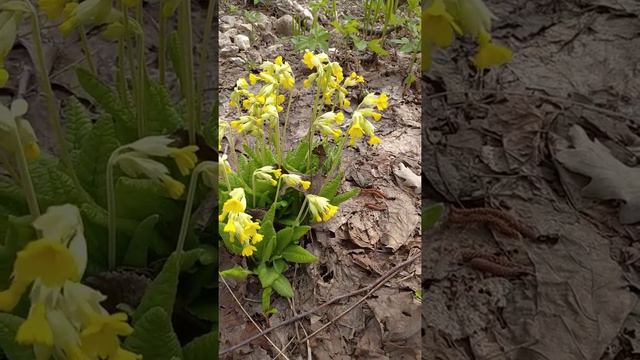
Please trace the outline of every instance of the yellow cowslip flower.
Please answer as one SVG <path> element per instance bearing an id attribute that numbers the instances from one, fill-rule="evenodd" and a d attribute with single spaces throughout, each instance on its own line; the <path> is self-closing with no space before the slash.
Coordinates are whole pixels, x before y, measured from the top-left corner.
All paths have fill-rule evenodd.
<path id="1" fill-rule="evenodd" d="M 252 73 L 250 73 L 249 76 L 249 80 L 251 85 L 255 85 L 260 79 L 260 77 Z"/>
<path id="2" fill-rule="evenodd" d="M 375 121 L 379 121 L 380 120 L 382 116 L 381 114 L 376 112 L 372 109 L 368 108 L 361 108 L 363 109 L 359 109 L 360 114 L 362 114 L 365 118 L 370 117 L 374 119 Z"/>
<path id="3" fill-rule="evenodd" d="M 346 88 L 354 86 L 358 84 L 359 83 L 364 83 L 364 77 L 359 75 L 358 76 L 356 72 L 352 72 L 348 77 L 344 79 L 343 87 Z"/>
<path id="4" fill-rule="evenodd" d="M 265 105 L 262 109 L 262 113 L 260 116 L 263 122 L 268 122 L 270 128 L 273 129 L 277 126 L 279 122 L 279 118 L 278 109 L 276 105 L 268 104 L 269 105 Z"/>
<path id="5" fill-rule="evenodd" d="M 344 114 L 341 112 L 337 113 L 333 112 L 328 112 L 319 116 L 314 123 L 314 127 L 319 130 L 322 135 L 327 136 L 331 136 L 336 140 L 342 135 L 342 131 L 335 126 L 341 124 L 344 118 Z"/>
<path id="6" fill-rule="evenodd" d="M 230 126 L 229 122 L 223 120 L 219 122 L 218 129 L 218 151 L 222 150 L 222 143 L 225 136 L 227 130 Z"/>
<path id="7" fill-rule="evenodd" d="M 148 136 L 127 145 L 127 147 L 132 149 L 139 153 L 151 156 L 165 157 L 169 157 L 173 158 L 181 173 L 184 176 L 188 175 L 195 166 L 198 160 L 195 153 L 200 149 L 197 146 L 191 145 L 181 148 L 168 147 L 174 140 L 166 136 Z"/>
<path id="8" fill-rule="evenodd" d="M 110 15 L 112 7 L 111 0 L 86 0 L 80 3 L 67 3 L 63 12 L 65 21 L 58 27 L 62 34 L 67 34 L 78 26 L 82 25 L 101 24 Z"/>
<path id="9" fill-rule="evenodd" d="M 230 164 L 228 160 L 227 154 L 224 154 L 220 153 L 219 156 L 219 161 L 218 161 L 221 166 L 221 168 L 220 169 L 228 174 L 232 173 L 233 171 Z"/>
<path id="10" fill-rule="evenodd" d="M 287 186 L 294 187 L 300 186 L 304 190 L 308 190 L 311 185 L 311 182 L 309 181 L 302 180 L 301 176 L 296 174 L 284 174 L 280 177 L 282 180 Z"/>
<path id="11" fill-rule="evenodd" d="M 318 75 L 317 73 L 313 73 L 307 77 L 308 78 L 303 81 L 303 87 L 305 88 L 309 88 L 318 77 Z"/>
<path id="12" fill-rule="evenodd" d="M 253 176 L 254 177 L 261 180 L 270 182 L 272 186 L 276 186 L 278 182 L 274 179 L 278 179 L 282 174 L 282 169 L 277 169 L 272 166 L 264 166 L 254 171 Z"/>
<path id="13" fill-rule="evenodd" d="M 249 86 L 249 85 L 246 79 L 245 78 L 241 78 L 237 80 L 236 85 L 237 88 L 243 90 L 247 90 Z"/>
<path id="14" fill-rule="evenodd" d="M 190 172 L 195 166 L 198 160 L 196 153 L 199 149 L 198 146 L 190 145 L 182 148 L 171 148 L 173 149 L 170 155 L 175 161 L 178 167 L 180 172 L 183 176 L 187 176 Z"/>
<path id="15" fill-rule="evenodd" d="M 223 208 L 223 212 L 219 216 L 219 221 L 224 221 L 224 220 L 228 214 L 236 214 L 244 212 L 246 208 L 246 199 L 245 192 L 243 188 L 235 188 L 229 192 L 230 198 L 224 203 Z"/>
<path id="16" fill-rule="evenodd" d="M 352 116 L 352 121 L 347 133 L 350 137 L 350 141 L 349 145 L 354 146 L 356 141 L 366 135 L 369 137 L 368 144 L 373 145 L 380 143 L 380 138 L 374 134 L 375 127 L 366 119 L 361 110 L 355 110 Z"/>
<path id="17" fill-rule="evenodd" d="M 306 51 L 303 57 L 303 62 L 308 68 L 312 70 L 312 69 L 316 68 L 318 73 L 321 74 L 323 73 L 323 65 L 329 62 L 329 57 L 325 53 L 321 53 L 316 55 L 309 51 Z"/>
<path id="18" fill-rule="evenodd" d="M 112 9 L 109 16 L 108 16 L 102 21 L 107 24 L 107 25 L 101 35 L 106 39 L 110 41 L 116 41 L 122 38 L 125 34 L 124 17 L 122 13 L 115 9 Z M 127 22 L 127 37 L 131 37 L 137 34 L 142 34 L 142 29 L 140 25 L 134 18 L 128 17 Z"/>
<path id="19" fill-rule="evenodd" d="M 120 349 L 121 352 L 119 336 L 130 336 L 133 332 L 133 328 L 127 322 L 127 315 L 123 313 L 117 313 L 112 315 L 92 314 L 88 324 L 81 334 L 82 351 L 93 358 L 105 358 L 114 359 Z"/>
<path id="20" fill-rule="evenodd" d="M 259 136 L 263 131 L 261 128 L 262 124 L 262 120 L 258 121 L 258 119 L 253 116 L 242 116 L 235 120 L 231 121 L 230 124 L 231 128 L 235 130 L 240 134 L 245 133 L 250 133 L 254 135 Z"/>
<path id="21" fill-rule="evenodd" d="M 159 179 L 165 188 L 168 192 L 170 197 L 174 199 L 179 199 L 183 194 L 185 189 L 185 185 L 168 175 L 162 175 Z"/>
<path id="22" fill-rule="evenodd" d="M 181 197 L 184 191 L 184 184 L 181 183 L 169 176 L 169 170 L 165 165 L 155 160 L 148 158 L 146 154 L 133 151 L 119 155 L 114 162 L 130 177 L 138 177 L 139 175 L 143 175 L 150 179 L 158 182 L 166 189 L 170 197 L 174 199 L 177 199 Z"/>
<path id="23" fill-rule="evenodd" d="M 40 154 L 40 149 L 38 144 L 38 140 L 30 123 L 22 117 L 28 110 L 28 103 L 22 99 L 17 99 L 12 102 L 11 109 L 6 108 L 4 105 L 0 104 L 0 147 L 12 154 L 18 151 L 15 131 L 16 129 L 22 145 L 22 150 L 27 160 L 32 161 L 38 158 Z"/>
<path id="24" fill-rule="evenodd" d="M 338 83 L 342 82 L 344 78 L 343 71 L 342 67 L 336 62 L 331 62 L 330 65 L 332 73 Z"/>
<path id="25" fill-rule="evenodd" d="M 328 199 L 323 197 L 311 194 L 307 194 L 306 198 L 308 202 L 309 209 L 313 217 L 316 222 L 328 221 L 337 211 L 339 207 L 330 204 Z"/>
<path id="26" fill-rule="evenodd" d="M 486 31 L 481 31 L 478 37 L 479 48 L 472 61 L 476 68 L 481 71 L 489 67 L 502 65 L 511 61 L 512 59 L 512 54 L 511 50 L 501 45 L 491 42 L 491 37 Z"/>
<path id="27" fill-rule="evenodd" d="M 489 32 L 491 28 L 491 22 L 494 16 L 487 7 L 482 0 L 444 0 L 445 6 L 448 12 L 455 20 L 463 32 L 472 36 L 476 37 L 483 31 Z"/>
<path id="28" fill-rule="evenodd" d="M 46 317 L 45 304 L 41 302 L 40 303 L 32 304 L 27 318 L 18 329 L 16 336 L 16 342 L 21 345 L 27 345 L 38 344 L 48 346 L 53 346 L 53 332 Z"/>
<path id="29" fill-rule="evenodd" d="M 431 4 L 423 11 L 422 30 L 423 37 L 422 40 L 428 43 L 432 43 L 441 48 L 446 48 L 450 46 L 455 36 L 454 31 L 460 34 L 463 34 L 460 28 L 454 21 L 454 19 L 445 6 L 443 0 L 433 0 Z"/>
<path id="30" fill-rule="evenodd" d="M 261 228 L 258 223 L 251 220 L 252 216 L 243 212 L 237 213 L 230 213 L 228 221 L 225 225 L 223 231 L 229 234 L 230 241 L 235 241 L 236 237 L 243 247 L 242 256 L 251 256 L 256 249 L 253 245 L 258 243 L 264 239 L 263 235 L 256 232 Z"/>
<path id="31" fill-rule="evenodd" d="M 379 95 L 375 95 L 375 93 L 371 93 L 366 96 L 361 102 L 361 106 L 371 107 L 375 106 L 379 110 L 385 110 L 388 106 L 388 96 L 384 92 Z"/>
<path id="32" fill-rule="evenodd" d="M 71 2 L 73 0 L 38 0 L 38 5 L 41 10 L 45 13 L 49 20 L 59 19 L 63 14 L 64 9 L 67 3 Z"/>

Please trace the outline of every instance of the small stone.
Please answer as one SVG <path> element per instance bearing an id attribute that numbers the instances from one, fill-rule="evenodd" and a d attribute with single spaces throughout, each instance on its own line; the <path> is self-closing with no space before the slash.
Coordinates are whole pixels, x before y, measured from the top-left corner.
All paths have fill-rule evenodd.
<path id="1" fill-rule="evenodd" d="M 244 66 L 244 65 L 246 62 L 243 58 L 239 57 L 233 57 L 229 59 L 230 62 L 237 66 Z"/>
<path id="2" fill-rule="evenodd" d="M 266 49 L 265 50 L 265 55 L 269 58 L 274 58 L 278 55 L 280 55 L 281 51 L 283 48 L 284 47 L 283 44 L 276 44 L 271 46 L 270 46 Z"/>
<path id="3" fill-rule="evenodd" d="M 229 38 L 233 38 L 238 34 L 238 30 L 234 28 L 232 28 L 225 32 L 225 33 Z"/>
<path id="4" fill-rule="evenodd" d="M 218 43 L 219 48 L 223 48 L 228 46 L 228 45 L 232 44 L 232 41 L 230 37 L 225 33 L 219 32 Z"/>
<path id="5" fill-rule="evenodd" d="M 243 24 L 241 23 L 236 25 L 235 29 L 237 29 L 238 33 L 241 34 L 248 36 L 251 35 L 254 31 L 253 26 L 250 24 Z"/>
<path id="6" fill-rule="evenodd" d="M 237 17 L 232 15 L 225 15 L 221 17 L 220 18 L 220 22 L 226 24 L 235 25 L 237 22 Z"/>
<path id="7" fill-rule="evenodd" d="M 222 23 L 220 24 L 219 25 L 219 30 L 223 32 L 226 32 L 234 27 L 232 26 L 234 25 L 230 24 Z"/>
<path id="8" fill-rule="evenodd" d="M 275 23 L 275 33 L 281 36 L 291 36 L 293 33 L 293 18 L 292 16 L 287 14 L 279 18 Z"/>
<path id="9" fill-rule="evenodd" d="M 219 56 L 222 58 L 227 58 L 237 54 L 239 52 L 239 48 L 237 46 L 233 45 L 229 45 L 229 46 L 220 49 Z"/>
<path id="10" fill-rule="evenodd" d="M 249 49 L 251 45 L 250 43 L 250 39 L 246 36 L 241 34 L 239 34 L 234 37 L 234 43 L 239 49 L 244 51 L 245 50 Z"/>
<path id="11" fill-rule="evenodd" d="M 267 31 L 267 32 L 271 31 L 271 22 L 269 17 L 261 13 L 257 16 L 259 17 L 255 22 L 251 23 L 260 30 L 263 31 Z"/>

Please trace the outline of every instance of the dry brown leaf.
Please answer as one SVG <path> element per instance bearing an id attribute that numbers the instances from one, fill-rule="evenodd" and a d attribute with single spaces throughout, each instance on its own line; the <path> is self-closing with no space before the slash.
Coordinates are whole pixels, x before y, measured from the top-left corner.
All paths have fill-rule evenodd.
<path id="1" fill-rule="evenodd" d="M 569 132 L 574 148 L 562 151 L 557 154 L 557 160 L 570 170 L 591 178 L 590 183 L 582 189 L 583 195 L 593 198 L 603 200 L 619 199 L 626 202 L 620 209 L 619 218 L 621 223 L 630 224 L 640 221 L 640 169 L 628 167 L 613 156 L 609 150 L 597 140 L 590 140 L 584 130 L 580 126 L 574 125 Z"/>

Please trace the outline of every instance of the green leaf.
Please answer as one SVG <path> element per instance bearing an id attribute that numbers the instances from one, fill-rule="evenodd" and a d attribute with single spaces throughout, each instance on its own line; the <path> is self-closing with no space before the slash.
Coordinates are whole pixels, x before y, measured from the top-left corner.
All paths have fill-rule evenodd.
<path id="1" fill-rule="evenodd" d="M 333 205 L 337 206 L 346 201 L 356 196 L 360 193 L 361 189 L 359 188 L 354 188 L 344 193 L 335 196 L 331 202 Z"/>
<path id="2" fill-rule="evenodd" d="M 76 97 L 72 96 L 67 99 L 64 108 L 65 130 L 65 134 L 68 150 L 73 153 L 81 148 L 92 128 L 92 123 L 88 116 L 84 106 Z"/>
<path id="3" fill-rule="evenodd" d="M 142 355 L 143 359 L 166 360 L 182 359 L 182 350 L 180 344 L 172 326 L 170 314 L 165 311 L 162 307 L 153 307 L 148 309 L 144 314 L 135 324 L 134 333 L 125 340 L 125 347 L 137 354 Z"/>
<path id="4" fill-rule="evenodd" d="M 232 278 L 242 280 L 246 280 L 247 276 L 253 274 L 253 272 L 246 269 L 240 266 L 236 265 L 236 266 L 230 269 L 225 270 L 220 273 L 224 278 Z"/>
<path id="5" fill-rule="evenodd" d="M 137 126 L 135 120 L 135 116 L 133 112 L 127 105 L 122 103 L 116 92 L 100 79 L 87 70 L 77 66 L 76 73 L 79 82 L 83 89 L 100 105 L 104 111 L 112 116 L 115 124 L 114 125 L 117 136 L 121 143 L 129 143 L 136 140 L 137 132 Z"/>
<path id="6" fill-rule="evenodd" d="M 217 357 L 218 349 L 218 336 L 216 332 L 211 332 L 196 338 L 190 342 L 183 348 L 184 360 L 209 360 Z"/>
<path id="7" fill-rule="evenodd" d="M 288 265 L 286 261 L 280 258 L 273 261 L 273 266 L 277 273 L 281 274 L 287 269 Z"/>
<path id="8" fill-rule="evenodd" d="M 256 272 L 263 288 L 271 286 L 274 281 L 278 278 L 279 274 L 273 268 L 269 267 L 264 263 L 261 263 L 258 267 Z"/>
<path id="9" fill-rule="evenodd" d="M 182 54 L 181 47 L 179 41 L 179 36 L 177 31 L 174 31 L 169 34 L 168 45 L 168 55 L 173 67 L 174 71 L 178 77 L 181 82 L 183 77 L 181 74 L 182 70 L 182 64 L 181 66 L 182 58 Z"/>
<path id="10" fill-rule="evenodd" d="M 423 210 L 421 218 L 421 226 L 423 231 L 430 230 L 441 217 L 444 212 L 444 207 L 442 203 L 437 203 L 429 206 L 424 209 Z"/>
<path id="11" fill-rule="evenodd" d="M 14 340 L 16 336 L 18 328 L 23 323 L 24 319 L 14 315 L 6 313 L 0 313 L 0 354 L 4 353 L 9 360 L 34 360 L 35 356 L 33 352 L 33 346 L 23 345 L 18 345 Z"/>
<path id="12" fill-rule="evenodd" d="M 6 176 L 0 176 L 0 202 L 2 206 L 13 214 L 24 214 L 28 213 L 28 208 L 25 200 L 24 193 L 20 185 L 10 178 Z"/>
<path id="13" fill-rule="evenodd" d="M 87 203 L 80 206 L 81 213 L 83 218 L 84 219 L 94 224 L 102 227 L 107 229 L 108 223 L 107 211 L 103 208 L 99 206 L 92 204 Z M 118 216 L 116 223 L 117 231 L 122 232 L 128 235 L 132 236 L 137 228 L 139 222 L 128 219 L 122 218 Z"/>
<path id="14" fill-rule="evenodd" d="M 282 253 L 283 258 L 290 262 L 301 263 L 312 263 L 317 261 L 317 257 L 312 254 L 302 247 L 298 245 L 289 245 Z"/>
<path id="15" fill-rule="evenodd" d="M 79 205 L 90 201 L 83 189 L 78 189 L 71 178 L 67 174 L 61 170 L 57 159 L 43 157 L 29 164 L 30 171 L 33 182 L 34 188 L 39 199 L 41 208 L 45 208 L 52 205 L 56 205 L 68 203 Z"/>
<path id="16" fill-rule="evenodd" d="M 384 49 L 381 44 L 381 39 L 374 39 L 369 41 L 368 40 L 367 47 L 375 53 L 381 56 L 385 56 L 389 55 L 389 52 Z"/>
<path id="17" fill-rule="evenodd" d="M 300 141 L 296 148 L 288 152 L 285 160 L 285 164 L 292 169 L 301 172 L 306 166 L 306 160 L 308 152 L 309 147 L 308 142 L 304 141 Z"/>
<path id="18" fill-rule="evenodd" d="M 140 304 L 133 315 L 134 323 L 143 318 L 145 313 L 156 307 L 162 308 L 167 315 L 171 316 L 173 309 L 176 296 L 181 264 L 181 254 L 174 252 L 170 256 L 165 263 L 162 270 L 147 288 L 141 300 Z"/>
<path id="19" fill-rule="evenodd" d="M 123 260 L 123 265 L 135 267 L 147 267 L 147 262 L 148 250 L 151 239 L 159 237 L 155 227 L 161 217 L 155 214 L 149 216 L 140 223 L 136 229 L 130 242 L 127 251 Z"/>
<path id="20" fill-rule="evenodd" d="M 272 287 L 277 293 L 286 298 L 293 298 L 294 294 L 291 284 L 285 276 L 280 274 L 278 278 L 272 283 Z"/>
<path id="21" fill-rule="evenodd" d="M 117 214 L 122 217 L 140 220 L 154 214 L 158 214 L 164 222 L 170 222 L 179 219 L 182 214 L 182 209 L 175 200 L 169 198 L 166 189 L 161 185 L 155 181 L 148 179 L 133 179 L 125 177 L 120 177 L 116 183 Z"/>
<path id="22" fill-rule="evenodd" d="M 77 164 L 76 173 L 82 185 L 100 205 L 106 206 L 106 171 L 107 163 L 113 151 L 119 147 L 112 121 L 110 116 L 102 116 L 91 128 L 77 155 Z"/>
<path id="23" fill-rule="evenodd" d="M 368 44 L 367 45 L 367 41 L 355 36 L 352 36 L 352 40 L 356 49 L 359 51 L 362 51 L 366 49 Z"/>
<path id="24" fill-rule="evenodd" d="M 165 88 L 147 77 L 146 81 L 145 98 L 146 100 L 145 115 L 147 129 L 150 133 L 159 135 L 164 134 L 171 133 L 177 129 L 182 123 L 180 115 L 172 104 L 170 96 Z"/>
<path id="25" fill-rule="evenodd" d="M 326 198 L 331 201 L 336 195 L 339 187 L 342 181 L 344 175 L 344 171 L 340 171 L 332 180 L 324 184 L 320 190 L 318 195 Z"/>
<path id="26" fill-rule="evenodd" d="M 272 289 L 271 287 L 267 287 L 262 290 L 261 299 L 261 307 L 264 314 L 267 314 L 271 309 L 271 299 Z"/>
<path id="27" fill-rule="evenodd" d="M 278 255 L 291 243 L 293 238 L 294 228 L 292 227 L 286 227 L 286 228 L 279 230 L 276 235 L 276 242 L 277 244 L 274 253 Z"/>
<path id="28" fill-rule="evenodd" d="M 276 235 L 275 230 L 271 221 L 263 221 L 261 224 L 260 232 L 264 237 L 262 241 L 258 243 L 257 248 L 258 257 L 264 262 L 270 259 L 276 244 Z"/>
<path id="29" fill-rule="evenodd" d="M 294 227 L 294 230 L 292 236 L 292 242 L 297 242 L 301 238 L 308 233 L 311 228 L 312 227 L 305 225 L 301 225 L 303 226 L 298 226 Z"/>

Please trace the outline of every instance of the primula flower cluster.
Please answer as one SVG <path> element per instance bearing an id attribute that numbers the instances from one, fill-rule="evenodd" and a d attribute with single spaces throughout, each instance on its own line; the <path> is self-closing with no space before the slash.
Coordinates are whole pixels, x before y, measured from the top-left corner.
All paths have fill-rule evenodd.
<path id="1" fill-rule="evenodd" d="M 431 64 L 430 52 L 432 47 L 447 48 L 451 45 L 456 35 L 468 34 L 474 37 L 479 45 L 477 51 L 472 60 L 476 68 L 480 70 L 508 63 L 512 58 L 512 52 L 507 48 L 491 41 L 491 20 L 493 16 L 482 0 L 431 0 L 423 12 L 422 31 L 424 71 L 428 71 Z"/>
<path id="2" fill-rule="evenodd" d="M 229 234 L 231 243 L 237 239 L 240 243 L 242 247 L 241 256 L 251 256 L 258 249 L 254 246 L 263 239 L 263 235 L 258 233 L 260 226 L 257 222 L 253 222 L 251 215 L 245 213 L 246 207 L 246 200 L 245 193 L 243 188 L 235 188 L 229 192 L 230 198 L 224 203 L 222 212 L 219 216 L 219 221 L 227 221 L 224 227 L 223 231 Z"/>
<path id="3" fill-rule="evenodd" d="M 195 166 L 198 160 L 196 154 L 198 147 L 194 145 L 190 145 L 182 148 L 168 147 L 174 140 L 166 136 L 148 136 L 125 146 L 124 148 L 133 150 L 122 153 L 119 153 L 115 158 L 112 165 L 117 164 L 124 173 L 132 177 L 144 176 L 161 184 L 168 192 L 172 198 L 177 199 L 181 197 L 185 188 L 184 184 L 176 180 L 169 175 L 169 169 L 163 164 L 150 157 L 168 157 L 173 158 L 180 172 L 183 176 L 187 176 Z"/>
<path id="4" fill-rule="evenodd" d="M 80 213 L 77 207 L 68 204 L 48 208 L 47 212 L 33 222 L 33 227 L 42 233 L 42 238 L 28 243 L 17 255 L 13 268 L 12 281 L 10 288 L 0 292 L 0 311 L 8 312 L 13 310 L 25 292 L 31 287 L 29 299 L 31 304 L 28 316 L 18 329 L 15 340 L 19 345 L 33 345 L 37 359 L 49 359 L 52 354 L 56 358 L 77 359 L 135 360 L 143 357 L 120 348 L 120 337 L 132 335 L 133 329 L 127 322 L 127 315 L 123 313 L 110 314 L 99 304 L 107 298 L 99 292 L 80 283 L 87 264 L 87 246 Z"/>

